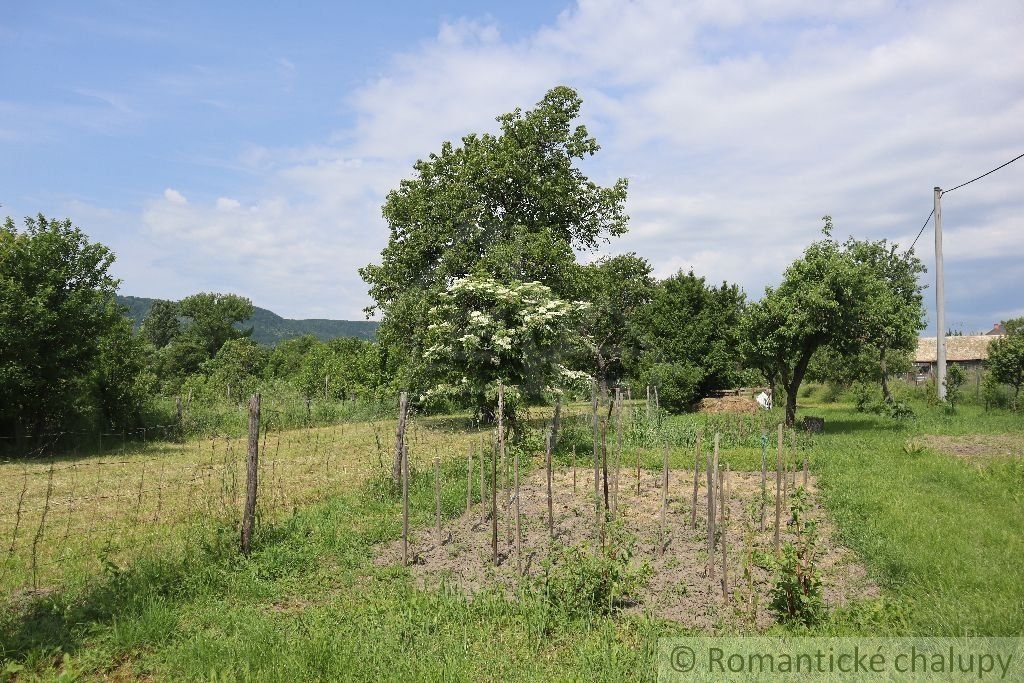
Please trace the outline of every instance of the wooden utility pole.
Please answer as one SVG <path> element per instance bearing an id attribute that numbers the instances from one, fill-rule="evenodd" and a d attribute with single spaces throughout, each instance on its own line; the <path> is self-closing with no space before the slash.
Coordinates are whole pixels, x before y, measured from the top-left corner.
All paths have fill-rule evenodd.
<path id="1" fill-rule="evenodd" d="M 939 401 L 945 401 L 947 396 L 946 383 L 946 336 L 944 301 L 944 281 L 942 240 L 941 187 L 934 187 L 934 194 L 935 265 L 936 283 L 936 383 Z"/>
<path id="2" fill-rule="evenodd" d="M 249 554 L 251 547 L 251 540 L 254 524 L 257 494 L 258 474 L 258 455 L 260 420 L 260 394 L 256 393 L 251 397 L 249 407 L 248 440 L 248 449 L 246 465 L 247 481 L 246 496 L 241 533 L 241 552 L 245 555 Z"/>

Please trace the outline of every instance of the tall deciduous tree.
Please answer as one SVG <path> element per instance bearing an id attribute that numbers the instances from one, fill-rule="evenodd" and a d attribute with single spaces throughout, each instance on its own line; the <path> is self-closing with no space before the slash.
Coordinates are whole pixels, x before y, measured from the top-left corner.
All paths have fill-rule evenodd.
<path id="1" fill-rule="evenodd" d="M 657 284 L 649 303 L 637 310 L 631 329 L 639 354 L 634 363 L 634 372 L 654 383 L 672 384 L 673 388 L 665 398 L 667 407 L 674 410 L 685 409 L 696 400 L 713 390 L 735 386 L 739 379 L 741 360 L 739 349 L 740 324 L 745 305 L 745 294 L 738 286 L 723 282 L 720 286 L 708 285 L 703 277 L 681 271 Z"/>
<path id="2" fill-rule="evenodd" d="M 786 423 L 791 426 L 795 421 L 798 391 L 813 356 L 819 348 L 829 344 L 839 354 L 855 354 L 862 346 L 868 330 L 879 324 L 877 302 L 886 299 L 887 281 L 857 255 L 856 243 L 852 240 L 843 245 L 831 238 L 832 218 L 825 216 L 824 239 L 811 243 L 801 257 L 788 267 L 778 288 L 767 287 L 763 298 L 748 307 L 743 326 L 743 349 L 748 363 L 762 371 L 770 382 L 780 381 L 786 393 Z"/>
<path id="3" fill-rule="evenodd" d="M 251 301 L 247 298 L 232 294 L 206 293 L 198 293 L 181 300 L 178 304 L 178 312 L 187 319 L 185 333 L 204 347 L 210 359 L 215 356 L 226 341 L 251 336 L 252 328 L 243 330 L 235 327 L 235 325 L 251 318 L 254 310 Z"/>
<path id="4" fill-rule="evenodd" d="M 97 387 L 97 369 L 106 347 L 113 347 L 129 339 L 121 308 L 113 301 L 117 282 L 108 272 L 115 256 L 102 244 L 94 243 L 68 220 L 52 220 L 41 215 L 25 219 L 24 230 L 19 230 L 9 217 L 0 229 L 0 392 L 0 433 L 33 435 L 55 427 L 67 427 L 68 421 L 98 408 L 94 395 L 98 390 L 105 405 L 99 408 L 113 417 L 133 412 L 118 401 L 135 399 L 134 392 L 120 392 L 126 382 L 105 374 L 106 385 Z"/>
<path id="5" fill-rule="evenodd" d="M 380 312 L 383 316 L 378 336 L 390 369 L 414 365 L 425 347 L 424 336 L 433 301 L 453 282 L 473 274 L 485 274 L 500 281 L 539 282 L 551 288 L 556 296 L 574 300 L 577 266 L 574 250 L 594 250 L 603 240 L 626 232 L 626 180 L 620 180 L 605 188 L 587 179 L 575 162 L 596 153 L 600 147 L 583 125 L 576 125 L 582 99 L 569 87 L 555 87 L 532 110 L 517 110 L 499 117 L 500 134 L 466 135 L 458 146 L 446 141 L 438 152 L 414 164 L 415 175 L 390 192 L 382 211 L 391 231 L 379 264 L 370 264 L 359 270 L 375 302 L 366 313 Z"/>
<path id="6" fill-rule="evenodd" d="M 586 356 L 577 366 L 584 367 L 597 378 L 603 393 L 607 393 L 609 384 L 619 381 L 625 373 L 625 360 L 630 356 L 635 337 L 630 333 L 634 317 L 640 309 L 650 301 L 654 287 L 650 263 L 635 254 L 631 253 L 600 260 L 581 269 L 580 296 L 591 304 L 585 314 L 581 316 L 581 334 L 586 350 Z"/>
<path id="7" fill-rule="evenodd" d="M 140 328 L 140 335 L 156 348 L 160 349 L 171 343 L 181 333 L 181 326 L 179 318 L 179 307 L 177 302 L 165 300 L 155 300 Z"/>

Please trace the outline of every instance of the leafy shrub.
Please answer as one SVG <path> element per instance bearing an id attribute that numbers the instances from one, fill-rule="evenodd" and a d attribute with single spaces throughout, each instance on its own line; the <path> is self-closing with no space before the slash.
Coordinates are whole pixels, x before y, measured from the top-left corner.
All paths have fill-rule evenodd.
<path id="1" fill-rule="evenodd" d="M 684 412 L 690 410 L 693 404 L 700 398 L 699 387 L 703 379 L 703 373 L 699 368 L 683 363 L 657 363 L 651 368 L 650 384 L 658 387 L 660 407 L 674 413 Z"/>
<path id="2" fill-rule="evenodd" d="M 809 626 L 819 623 L 824 618 L 826 611 L 819 569 L 816 565 L 817 521 L 803 519 L 809 505 L 804 487 L 798 487 L 792 495 L 791 510 L 792 519 L 798 531 L 796 543 L 787 543 L 782 550 L 782 556 L 776 564 L 775 582 L 770 595 L 771 600 L 769 608 L 781 622 Z"/>
<path id="3" fill-rule="evenodd" d="M 649 578 L 652 569 L 646 562 L 636 567 L 630 565 L 636 540 L 619 527 L 612 525 L 608 527 L 609 545 L 605 552 L 596 554 L 587 547 L 580 545 L 556 547 L 543 564 L 543 570 L 537 580 L 536 588 L 548 601 L 571 617 L 584 617 L 594 614 L 606 615 L 616 611 L 623 599 L 640 588 Z"/>

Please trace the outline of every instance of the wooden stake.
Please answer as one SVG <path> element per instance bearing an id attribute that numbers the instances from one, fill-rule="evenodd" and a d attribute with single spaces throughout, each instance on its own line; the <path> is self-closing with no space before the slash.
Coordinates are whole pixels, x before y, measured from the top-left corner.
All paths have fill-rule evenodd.
<path id="1" fill-rule="evenodd" d="M 577 456 L 575 443 L 572 448 L 572 464 L 573 486 L 573 492 L 575 496 L 577 489 Z"/>
<path id="2" fill-rule="evenodd" d="M 441 508 L 441 481 L 440 458 L 435 456 L 433 460 L 435 484 L 435 510 L 436 522 L 437 542 L 439 546 L 443 543 L 442 531 Z"/>
<path id="3" fill-rule="evenodd" d="M 241 551 L 243 555 L 248 555 L 251 548 L 251 538 L 254 526 L 257 492 L 259 432 L 260 424 L 260 394 L 256 393 L 251 397 L 249 405 L 248 446 L 246 465 L 247 480 L 246 487 L 246 496 L 241 533 Z"/>
<path id="4" fill-rule="evenodd" d="M 494 567 L 498 565 L 497 539 L 498 535 L 497 497 L 498 458 L 496 449 L 492 449 L 492 460 L 491 495 L 492 549 L 492 558 Z"/>
<path id="5" fill-rule="evenodd" d="M 728 601 L 729 594 L 728 571 L 727 542 L 728 511 L 727 500 L 727 486 L 728 468 L 727 466 L 723 479 L 723 483 L 721 487 L 721 515 L 722 519 L 721 530 L 722 560 L 722 583 L 723 597 Z"/>
<path id="6" fill-rule="evenodd" d="M 505 463 L 504 416 L 504 392 L 503 385 L 500 381 L 498 384 L 498 417 L 497 438 L 500 462 Z M 497 565 L 497 523 L 496 494 L 497 482 L 495 478 L 492 491 L 492 497 L 495 501 L 494 506 L 494 518 L 492 528 L 493 531 L 492 540 L 494 559 L 494 564 Z"/>
<path id="7" fill-rule="evenodd" d="M 766 458 L 768 438 L 767 433 L 763 433 L 762 438 L 761 484 L 760 490 L 761 494 L 760 507 L 760 522 L 759 529 L 762 533 L 765 529 L 766 507 Z"/>
<path id="8" fill-rule="evenodd" d="M 715 522 L 715 488 L 714 473 L 717 467 L 719 436 L 716 432 L 714 454 L 710 453 L 707 454 L 707 532 L 708 558 L 708 571 L 709 579 L 713 581 L 715 577 L 714 560 Z"/>
<path id="9" fill-rule="evenodd" d="M 549 434 L 546 443 L 546 460 L 547 492 L 548 516 L 549 535 L 554 538 L 553 523 L 553 502 L 552 479 L 552 451 L 554 438 L 553 434 Z"/>
<path id="10" fill-rule="evenodd" d="M 803 460 L 803 486 L 806 490 L 808 486 L 808 474 L 809 476 L 808 460 L 806 455 Z"/>
<path id="11" fill-rule="evenodd" d="M 595 512 L 595 535 L 597 539 L 597 549 L 603 549 L 604 543 L 604 527 L 602 518 L 600 482 L 600 434 L 598 410 L 598 398 L 596 381 L 592 381 L 592 399 L 591 403 L 592 413 L 592 427 L 594 486 Z"/>
<path id="12" fill-rule="evenodd" d="M 613 519 L 617 518 L 618 506 L 618 499 L 622 454 L 622 419 L 621 390 L 617 388 L 615 394 L 616 437 L 616 454 L 613 493 Z"/>
<path id="13" fill-rule="evenodd" d="M 472 478 L 473 462 L 473 453 L 472 446 L 470 446 L 467 456 L 467 490 L 466 509 L 467 515 L 470 511 L 472 502 L 473 476 Z"/>
<path id="14" fill-rule="evenodd" d="M 557 441 L 560 429 L 561 415 L 561 397 L 557 395 L 554 412 L 551 436 L 551 442 L 552 440 L 551 448 L 553 449 L 557 447 Z"/>
<path id="15" fill-rule="evenodd" d="M 774 549 L 776 556 L 780 555 L 780 535 L 781 513 L 781 487 L 782 465 L 783 433 L 783 424 L 778 424 L 776 476 L 775 511 L 774 542 Z"/>
<path id="16" fill-rule="evenodd" d="M 396 487 L 400 485 L 401 482 L 404 453 L 405 438 L 407 414 L 407 392 L 400 392 L 399 402 L 398 421 L 396 431 L 396 443 L 392 469 L 392 479 Z"/>
<path id="17" fill-rule="evenodd" d="M 665 534 L 666 516 L 667 500 L 669 481 L 669 449 L 667 441 L 663 446 L 662 496 L 660 514 L 659 540 L 658 553 L 658 557 L 662 556 L 665 546 Z"/>
<path id="18" fill-rule="evenodd" d="M 698 432 L 696 436 L 695 451 L 695 464 L 692 495 L 691 506 L 691 525 L 694 530 L 697 526 L 696 519 L 698 492 L 702 439 L 702 432 Z"/>
<path id="19" fill-rule="evenodd" d="M 403 443 L 401 447 L 400 466 L 400 472 L 402 489 L 403 505 L 403 565 L 408 566 L 409 514 L 409 476 L 408 453 L 408 445 Z"/>
<path id="20" fill-rule="evenodd" d="M 517 570 L 521 575 L 523 570 L 521 543 L 521 516 L 520 493 L 520 449 L 516 447 L 514 455 L 514 483 L 515 505 L 514 511 L 515 523 L 515 549 L 517 561 Z"/>

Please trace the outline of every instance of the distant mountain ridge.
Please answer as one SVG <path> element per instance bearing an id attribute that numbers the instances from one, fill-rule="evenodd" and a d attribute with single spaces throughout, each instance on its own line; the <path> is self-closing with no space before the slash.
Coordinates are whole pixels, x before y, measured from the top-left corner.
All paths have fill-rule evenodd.
<path id="1" fill-rule="evenodd" d="M 273 346 L 282 341 L 310 334 L 324 341 L 340 337 L 353 337 L 371 341 L 375 340 L 379 323 L 375 321 L 361 321 L 318 319 L 290 319 L 284 318 L 266 309 L 254 307 L 254 316 L 238 326 L 244 328 L 253 327 L 252 339 L 260 344 Z M 126 316 L 133 320 L 136 330 L 148 314 L 156 299 L 141 297 L 116 295 L 117 302 L 127 308 Z"/>

